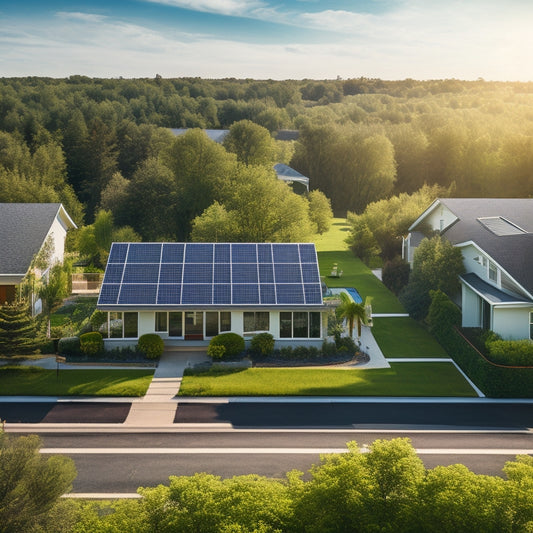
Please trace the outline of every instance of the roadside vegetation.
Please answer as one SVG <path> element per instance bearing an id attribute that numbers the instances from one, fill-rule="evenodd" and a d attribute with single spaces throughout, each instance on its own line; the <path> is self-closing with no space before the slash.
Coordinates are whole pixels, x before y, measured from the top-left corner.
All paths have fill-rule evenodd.
<path id="1" fill-rule="evenodd" d="M 463 533 L 505 533 L 529 531 L 533 518 L 531 487 L 533 480 L 533 459 L 522 454 L 505 464 L 503 477 L 476 474 L 461 464 L 426 468 L 407 437 L 390 440 L 377 440 L 361 449 L 355 441 L 348 442 L 345 453 L 326 454 L 307 472 L 292 471 L 277 479 L 252 474 L 223 478 L 203 472 L 188 476 L 170 476 L 167 484 L 137 489 L 142 498 L 130 500 L 92 501 L 59 500 L 57 489 L 73 479 L 69 460 L 59 457 L 49 458 L 63 468 L 53 478 L 55 490 L 47 494 L 47 506 L 20 506 L 21 513 L 17 514 L 11 505 L 0 505 L 0 531 L 10 531 L 80 533 L 137 532 L 178 533 L 251 532 L 272 533 L 348 533 L 373 531 Z M 27 463 L 38 458 L 38 439 L 33 439 L 31 448 L 24 458 Z M 12 479 L 8 479 L 6 504 L 16 501 Z M 12 448 L 28 437 L 10 438 L 8 442 Z M 31 471 L 39 479 L 46 470 L 40 465 Z M 9 459 L 14 455 L 5 453 L 0 458 Z"/>

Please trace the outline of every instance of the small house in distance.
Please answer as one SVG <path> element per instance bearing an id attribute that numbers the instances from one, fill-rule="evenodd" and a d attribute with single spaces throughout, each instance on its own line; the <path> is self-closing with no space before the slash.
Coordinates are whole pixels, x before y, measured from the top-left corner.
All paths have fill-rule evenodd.
<path id="1" fill-rule="evenodd" d="M 0 304 L 13 302 L 16 294 L 16 288 L 22 281 L 32 266 L 32 261 L 48 241 L 50 248 L 50 263 L 62 262 L 64 255 L 64 247 L 67 231 L 76 226 L 61 203 L 0 203 L 0 233 L 2 244 L 2 250 L 0 254 Z M 34 312 L 40 312 L 39 302 L 35 302 Z M 37 279 L 47 272 L 35 272 Z"/>
<path id="2" fill-rule="evenodd" d="M 248 338 L 259 332 L 269 332 L 274 336 L 277 347 L 288 345 L 320 346 L 327 333 L 327 308 L 323 302 L 317 257 L 314 244 L 304 243 L 113 243 L 110 253 L 97 308 L 107 313 L 107 322 L 103 328 L 106 346 L 111 347 L 135 344 L 140 335 L 157 332 L 164 340 L 167 346 L 194 345 L 207 345 L 210 339 L 219 333 L 231 331 Z"/>
<path id="3" fill-rule="evenodd" d="M 477 198 L 442 198 L 432 203 L 409 228 L 410 234 L 404 241 L 404 257 L 412 263 L 414 253 L 428 229 L 441 235 L 461 250 L 466 273 L 460 276 L 462 320 L 463 327 L 478 327 L 496 332 L 506 339 L 533 339 L 533 199 Z"/>

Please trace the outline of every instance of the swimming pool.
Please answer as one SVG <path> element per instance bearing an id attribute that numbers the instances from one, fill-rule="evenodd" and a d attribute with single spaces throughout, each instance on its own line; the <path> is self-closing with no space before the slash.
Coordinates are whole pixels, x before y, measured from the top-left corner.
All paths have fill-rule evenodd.
<path id="1" fill-rule="evenodd" d="M 356 303 L 362 303 L 363 301 L 363 299 L 355 288 L 345 288 L 345 291 L 349 293 L 349 294 L 353 299 Z"/>

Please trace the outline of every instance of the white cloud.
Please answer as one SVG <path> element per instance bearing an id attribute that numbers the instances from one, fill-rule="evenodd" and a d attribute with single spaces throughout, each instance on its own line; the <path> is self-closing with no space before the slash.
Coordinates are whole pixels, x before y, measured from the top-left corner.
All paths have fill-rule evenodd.
<path id="1" fill-rule="evenodd" d="M 80 21 L 94 23 L 98 23 L 103 21 L 107 18 L 102 15 L 88 13 L 74 12 L 57 12 L 56 15 L 59 18 L 63 19 Z"/>
<path id="2" fill-rule="evenodd" d="M 245 16 L 253 12 L 254 10 L 266 7 L 266 4 L 260 0 L 148 0 L 146 1 L 197 11 L 236 16 Z"/>

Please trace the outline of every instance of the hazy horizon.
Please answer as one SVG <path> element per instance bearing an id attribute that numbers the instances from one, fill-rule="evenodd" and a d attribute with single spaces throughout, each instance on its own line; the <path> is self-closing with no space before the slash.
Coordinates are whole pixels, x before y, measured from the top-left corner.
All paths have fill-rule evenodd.
<path id="1" fill-rule="evenodd" d="M 510 0 L 504 4 L 490 0 L 436 0 L 429 2 L 421 0 L 122 0 L 110 3 L 103 0 L 72 1 L 62 0 L 41 1 L 29 0 L 0 7 L 0 77 L 37 76 L 61 78 L 76 74 L 106 78 L 149 78 L 159 74 L 164 77 L 283 79 L 324 79 L 368 77 L 394 80 L 409 78 L 422 80 L 455 78 L 464 80 L 533 81 L 533 66 L 529 59 L 529 50 L 533 49 L 533 37 L 529 29 L 529 21 L 533 20 L 533 3 L 522 0 Z"/>

